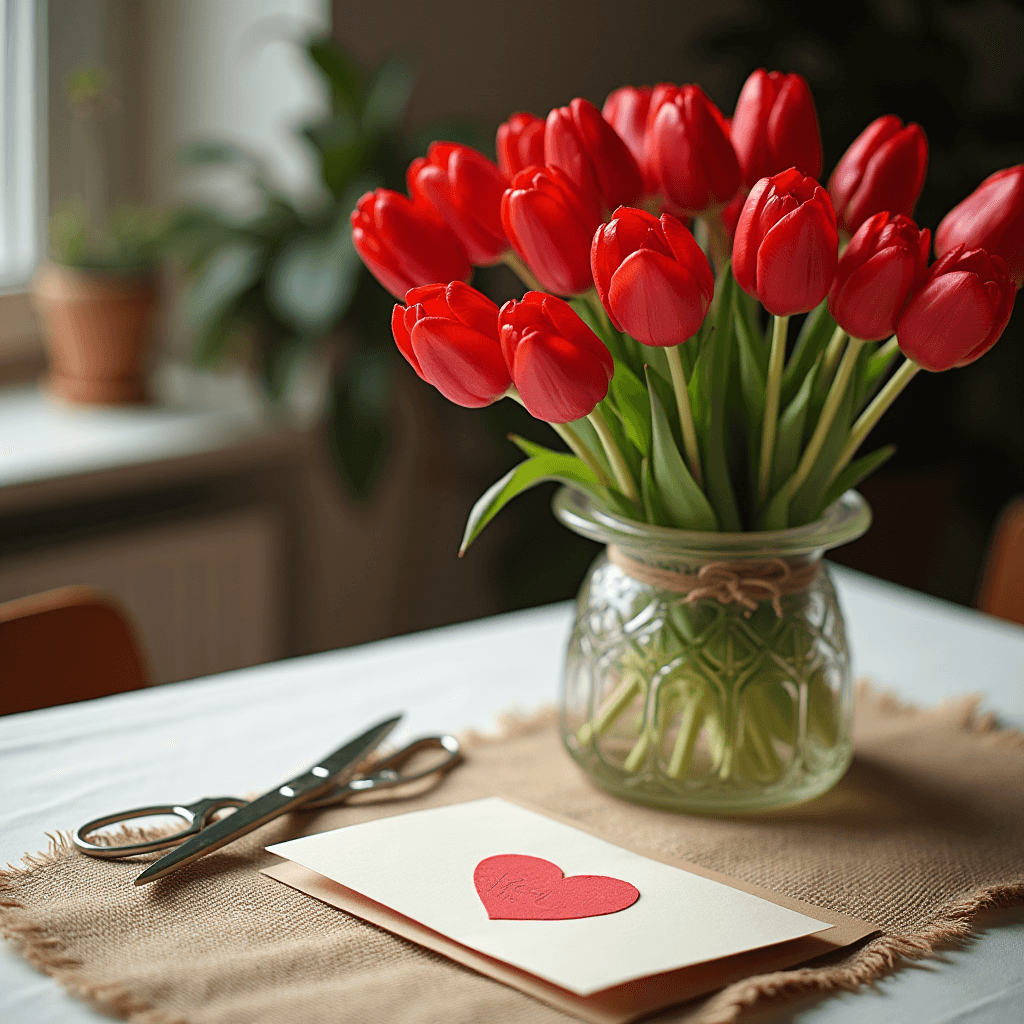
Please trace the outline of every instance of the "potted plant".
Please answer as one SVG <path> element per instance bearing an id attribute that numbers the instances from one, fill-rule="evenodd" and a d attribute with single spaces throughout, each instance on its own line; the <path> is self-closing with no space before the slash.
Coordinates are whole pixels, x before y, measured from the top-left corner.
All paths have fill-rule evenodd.
<path id="1" fill-rule="evenodd" d="M 82 126 L 88 152 L 84 160 L 85 184 L 82 197 L 56 208 L 50 220 L 51 258 L 35 274 L 32 291 L 44 328 L 50 367 L 45 385 L 52 395 L 73 403 L 128 404 L 146 401 L 146 376 L 151 353 L 151 328 L 158 297 L 156 275 L 161 228 L 159 218 L 145 209 L 122 206 L 106 211 L 105 169 L 98 122 L 109 96 L 106 73 L 95 67 L 70 77 L 67 96 Z"/>

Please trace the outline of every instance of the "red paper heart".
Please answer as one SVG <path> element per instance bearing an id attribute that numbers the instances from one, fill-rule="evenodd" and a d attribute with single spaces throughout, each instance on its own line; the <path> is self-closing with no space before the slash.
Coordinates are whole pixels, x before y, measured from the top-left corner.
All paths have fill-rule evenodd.
<path id="1" fill-rule="evenodd" d="M 577 919 L 614 913 L 629 907 L 639 898 L 639 891 L 630 883 L 613 877 L 594 875 L 578 875 L 566 877 L 558 866 L 544 859 L 527 855 L 503 854 L 484 859 L 475 867 L 474 880 L 477 891 L 490 919 L 537 920 L 554 920 Z"/>

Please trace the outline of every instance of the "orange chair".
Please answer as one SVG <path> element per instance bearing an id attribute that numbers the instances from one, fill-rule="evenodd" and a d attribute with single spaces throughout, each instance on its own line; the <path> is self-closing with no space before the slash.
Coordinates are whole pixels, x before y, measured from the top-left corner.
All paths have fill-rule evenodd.
<path id="1" fill-rule="evenodd" d="M 53 590 L 0 604 L 0 714 L 8 714 L 90 699 L 145 687 L 149 675 L 136 635 L 123 610 L 102 592 L 82 585 Z"/>
<path id="2" fill-rule="evenodd" d="M 1024 624 L 1024 497 L 1013 500 L 1003 511 L 994 531 L 977 604 L 979 609 L 992 615 Z"/>

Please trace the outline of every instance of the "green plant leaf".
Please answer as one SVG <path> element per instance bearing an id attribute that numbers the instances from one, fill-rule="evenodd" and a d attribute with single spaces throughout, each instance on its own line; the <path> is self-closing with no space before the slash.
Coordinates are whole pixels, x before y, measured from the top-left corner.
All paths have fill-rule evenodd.
<path id="1" fill-rule="evenodd" d="M 734 313 L 733 292 L 736 284 L 728 264 L 720 273 L 721 282 L 715 329 L 707 345 L 709 354 L 708 381 L 709 414 L 704 444 L 704 471 L 706 492 L 715 511 L 719 528 L 725 532 L 739 532 L 743 528 L 730 477 L 727 453 L 727 393 L 734 334 Z"/>
<path id="2" fill-rule="evenodd" d="M 641 462 L 641 497 L 644 515 L 647 522 L 653 525 L 668 527 L 670 522 L 669 518 L 653 480 L 650 459 L 646 457 Z"/>
<path id="3" fill-rule="evenodd" d="M 549 451 L 543 451 L 519 464 L 489 488 L 474 505 L 468 518 L 460 550 L 460 556 L 479 535 L 485 527 L 508 502 L 526 490 L 546 481 L 560 481 L 584 491 L 601 503 L 605 503 L 603 491 L 593 473 L 575 456 Z"/>
<path id="4" fill-rule="evenodd" d="M 331 449 L 337 466 L 354 496 L 364 499 L 370 495 L 389 450 L 391 430 L 390 401 L 392 386 L 393 361 L 386 350 L 359 348 L 346 361 L 343 375 L 336 379 L 332 390 L 329 423 Z"/>
<path id="5" fill-rule="evenodd" d="M 858 391 L 859 399 L 856 409 L 857 414 L 861 411 L 873 397 L 879 386 L 888 373 L 893 363 L 902 354 L 898 348 L 890 353 L 883 352 L 880 348 L 871 353 L 865 364 L 858 364 L 858 370 L 863 369 L 863 373 Z"/>
<path id="6" fill-rule="evenodd" d="M 828 479 L 848 436 L 854 397 L 853 388 L 848 386 L 840 403 L 821 450 L 805 482 L 793 497 L 790 506 L 789 525 L 796 526 L 811 522 L 819 516 L 823 508 L 822 502 L 828 486 Z"/>
<path id="7" fill-rule="evenodd" d="M 390 57 L 379 65 L 367 90 L 361 120 L 363 131 L 369 136 L 390 134 L 400 130 L 416 78 L 416 70 L 410 63 L 398 57 Z"/>
<path id="8" fill-rule="evenodd" d="M 332 90 L 332 106 L 346 108 L 353 113 L 357 113 L 361 108 L 363 99 L 365 75 L 362 69 L 352 57 L 335 42 L 329 39 L 313 39 L 306 46 L 309 59 L 320 71 L 326 79 Z"/>
<path id="9" fill-rule="evenodd" d="M 648 390 L 652 416 L 652 434 L 651 469 L 654 482 L 672 526 L 683 529 L 717 532 L 718 526 L 714 511 L 687 468 L 674 439 L 663 404 L 658 395 L 651 371 L 648 367 Z"/>
<path id="10" fill-rule="evenodd" d="M 651 444 L 651 428 L 650 409 L 646 387 L 624 362 L 617 362 L 611 384 L 612 407 L 619 418 L 626 434 L 643 457 L 649 455 Z"/>
<path id="11" fill-rule="evenodd" d="M 855 487 L 863 480 L 880 468 L 896 451 L 896 445 L 888 445 L 850 463 L 835 479 L 829 486 L 822 501 L 822 511 L 830 505 L 848 490 Z"/>
<path id="12" fill-rule="evenodd" d="M 808 410 L 817 375 L 821 365 L 820 355 L 807 374 L 797 394 L 786 408 L 779 420 L 769 493 L 775 494 L 796 470 L 802 451 Z"/>
<path id="13" fill-rule="evenodd" d="M 640 508 L 618 490 L 607 488 L 597 482 L 596 491 L 592 492 L 592 496 L 598 497 L 603 507 L 632 519 L 636 519 L 640 512 Z M 561 455 L 567 454 L 546 447 L 521 436 L 512 434 L 509 438 L 523 453 L 530 457 L 548 454 Z M 581 460 L 580 464 L 586 466 Z"/>
<path id="14" fill-rule="evenodd" d="M 781 392 L 781 406 L 784 407 L 790 403 L 801 385 L 807 373 L 832 336 L 837 326 L 827 308 L 827 300 L 823 300 L 806 318 L 784 371 Z"/>
<path id="15" fill-rule="evenodd" d="M 193 357 L 201 365 L 210 365 L 220 356 L 228 323 L 245 295 L 261 276 L 265 263 L 265 251 L 259 244 L 240 240 L 222 248 L 209 259 L 194 280 L 186 297 L 184 310 L 186 326 L 193 340 Z"/>

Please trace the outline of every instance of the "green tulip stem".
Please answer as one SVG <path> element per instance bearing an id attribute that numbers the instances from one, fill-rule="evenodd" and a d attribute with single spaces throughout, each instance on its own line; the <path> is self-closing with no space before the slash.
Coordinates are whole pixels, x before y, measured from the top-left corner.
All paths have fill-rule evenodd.
<path id="1" fill-rule="evenodd" d="M 848 439 L 831 473 L 830 482 L 844 469 L 867 436 L 898 396 L 922 367 L 908 357 L 893 375 L 855 423 Z"/>
<path id="2" fill-rule="evenodd" d="M 667 346 L 665 350 L 668 361 L 679 414 L 687 464 L 698 487 L 703 487 L 702 470 L 696 432 L 685 374 L 678 346 Z"/>
<path id="3" fill-rule="evenodd" d="M 828 380 L 834 375 L 839 362 L 845 340 L 847 335 L 843 328 L 837 326 L 826 348 L 822 363 L 822 380 Z"/>
<path id="4" fill-rule="evenodd" d="M 596 430 L 601 441 L 619 487 L 623 494 L 635 502 L 639 502 L 639 493 L 629 469 L 621 452 L 599 407 L 595 406 L 594 410 L 587 417 Z"/>
<path id="5" fill-rule="evenodd" d="M 789 316 L 776 316 L 774 320 L 765 397 L 765 404 L 758 484 L 758 495 L 761 506 L 767 500 L 771 476 L 775 444 L 782 377 L 783 373 Z"/>
<path id="6" fill-rule="evenodd" d="M 550 424 L 572 451 L 595 475 L 601 484 L 606 487 L 612 487 L 613 483 L 594 455 L 572 427 L 568 424 L 551 423 Z"/>
<path id="7" fill-rule="evenodd" d="M 720 274 L 731 256 L 731 245 L 728 233 L 725 227 L 721 212 L 705 217 L 705 222 L 707 226 L 709 246 L 716 274 Z"/>
<path id="8" fill-rule="evenodd" d="M 606 487 L 612 487 L 613 483 L 599 463 L 593 453 L 576 432 L 568 423 L 551 423 L 550 425 L 579 459 L 594 473 L 600 483 Z M 526 408 L 525 404 L 515 387 L 511 386 L 504 395 Z"/>
<path id="9" fill-rule="evenodd" d="M 544 292 L 545 290 L 520 257 L 510 249 L 502 256 L 502 262 L 508 265 L 528 290 Z"/>
<path id="10" fill-rule="evenodd" d="M 854 371 L 860 351 L 865 343 L 862 339 L 851 338 L 829 391 L 814 431 L 795 473 L 787 484 L 787 488 L 791 497 L 798 491 L 809 475 L 821 451 Z"/>
<path id="11" fill-rule="evenodd" d="M 898 340 L 895 335 L 882 345 L 881 345 L 874 355 L 874 357 L 881 357 L 887 360 L 896 354 L 899 349 Z"/>

